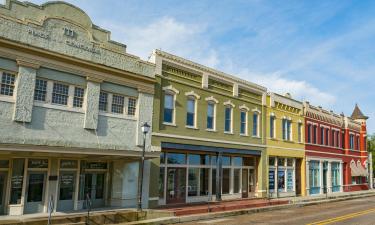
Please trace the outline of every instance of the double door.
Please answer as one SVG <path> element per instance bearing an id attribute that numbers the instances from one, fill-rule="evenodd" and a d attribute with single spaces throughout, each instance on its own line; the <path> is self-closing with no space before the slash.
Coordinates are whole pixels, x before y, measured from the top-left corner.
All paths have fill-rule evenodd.
<path id="1" fill-rule="evenodd" d="M 5 199 L 7 187 L 7 172 L 0 172 L 0 215 L 4 215 L 5 213 Z"/>
<path id="2" fill-rule="evenodd" d="M 91 207 L 94 208 L 103 207 L 105 204 L 105 173 L 86 173 L 85 175 L 84 186 L 85 200 L 87 195 L 88 196 L 89 196 L 91 200 Z"/>
<path id="3" fill-rule="evenodd" d="M 253 197 L 255 196 L 256 180 L 256 176 L 255 169 L 242 168 L 242 198 L 246 198 Z"/>

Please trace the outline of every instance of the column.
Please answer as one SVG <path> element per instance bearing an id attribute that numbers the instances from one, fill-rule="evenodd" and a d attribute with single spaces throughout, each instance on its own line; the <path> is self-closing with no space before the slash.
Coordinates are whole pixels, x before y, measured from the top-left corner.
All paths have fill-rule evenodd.
<path id="1" fill-rule="evenodd" d="M 331 193 L 332 191 L 332 179 L 331 166 L 332 166 L 330 161 L 329 163 L 328 161 L 327 170 L 327 193 Z"/>
<path id="2" fill-rule="evenodd" d="M 343 175 L 344 177 L 343 170 L 343 162 L 340 162 L 340 192 L 343 192 L 343 184 L 344 186 L 343 181 Z"/>
<path id="3" fill-rule="evenodd" d="M 324 188 L 323 183 L 323 161 L 320 160 L 319 163 L 319 168 L 320 178 L 319 176 L 320 184 L 319 182 L 320 188 L 320 194 L 321 194 L 325 193 L 323 192 Z"/>
<path id="4" fill-rule="evenodd" d="M 23 60 L 17 60 L 17 65 L 18 63 L 19 69 L 18 74 L 16 78 L 17 80 L 15 88 L 15 101 L 13 119 L 14 121 L 23 122 L 31 122 L 34 98 L 34 94 L 36 75 L 39 65 L 35 63 Z"/>
<path id="5" fill-rule="evenodd" d="M 141 129 L 141 126 L 146 122 L 151 126 L 151 130 L 149 132 L 146 137 L 146 147 L 146 151 L 151 149 L 147 147 L 151 145 L 152 122 L 153 108 L 153 94 L 149 93 L 144 90 L 137 89 L 139 90 L 138 101 L 137 107 L 138 107 L 137 111 L 138 117 L 137 136 L 137 142 L 136 142 L 138 146 L 143 146 L 143 136 L 144 136 Z"/>
<path id="6" fill-rule="evenodd" d="M 98 125 L 99 104 L 100 90 L 100 83 L 103 81 L 94 78 L 88 77 L 87 78 L 87 86 L 85 96 L 85 101 L 84 108 L 85 112 L 84 123 L 84 128 L 87 129 L 96 130 Z"/>
<path id="7" fill-rule="evenodd" d="M 222 152 L 218 152 L 217 155 L 216 172 L 216 201 L 221 201 L 222 183 Z"/>
<path id="8" fill-rule="evenodd" d="M 306 196 L 310 195 L 309 190 L 310 190 L 309 177 L 309 161 L 306 160 L 305 176 L 305 184 Z"/>
<path id="9" fill-rule="evenodd" d="M 257 183 L 258 185 L 257 192 L 258 197 L 266 197 L 267 193 L 267 186 L 266 188 L 267 181 L 267 177 L 268 173 L 267 168 L 267 155 L 266 150 L 262 150 L 261 156 L 262 157 L 258 158 L 259 162 L 257 166 Z"/>

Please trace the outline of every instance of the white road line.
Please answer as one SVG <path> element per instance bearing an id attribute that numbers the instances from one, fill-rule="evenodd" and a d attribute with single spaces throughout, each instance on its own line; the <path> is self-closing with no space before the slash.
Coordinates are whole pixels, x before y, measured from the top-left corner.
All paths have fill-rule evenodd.
<path id="1" fill-rule="evenodd" d="M 209 224 L 222 222 L 227 221 L 233 220 L 234 219 L 222 218 L 224 219 L 219 219 L 206 221 L 196 222 L 199 224 Z"/>

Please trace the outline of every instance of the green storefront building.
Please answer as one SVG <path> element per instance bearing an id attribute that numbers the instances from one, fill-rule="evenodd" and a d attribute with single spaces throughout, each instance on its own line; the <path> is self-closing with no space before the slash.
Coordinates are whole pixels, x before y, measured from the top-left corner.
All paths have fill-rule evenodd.
<path id="1" fill-rule="evenodd" d="M 155 50 L 151 58 L 152 62 L 156 64 L 156 80 L 154 104 L 152 143 L 153 149 L 161 152 L 160 159 L 153 160 L 155 168 L 159 165 L 161 169 L 152 171 L 150 183 L 156 183 L 157 178 L 160 186 L 151 186 L 150 194 L 159 191 L 159 205 L 208 201 L 213 200 L 246 198 L 253 197 L 262 197 L 266 195 L 265 177 L 267 173 L 266 168 L 265 140 L 264 135 L 266 88 L 162 51 Z"/>

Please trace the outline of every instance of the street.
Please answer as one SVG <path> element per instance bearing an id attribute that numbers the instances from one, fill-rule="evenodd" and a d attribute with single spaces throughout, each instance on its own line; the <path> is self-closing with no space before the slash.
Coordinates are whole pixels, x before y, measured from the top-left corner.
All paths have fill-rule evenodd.
<path id="1" fill-rule="evenodd" d="M 369 198 L 363 198 L 352 200 L 315 205 L 310 206 L 265 212 L 244 215 L 232 217 L 228 217 L 210 220 L 196 222 L 182 223 L 185 225 L 201 224 L 230 225 L 253 224 L 274 224 L 297 225 L 301 224 L 316 225 L 321 224 L 350 225 L 354 224 L 367 225 L 375 225 L 375 197 L 371 197 Z"/>

